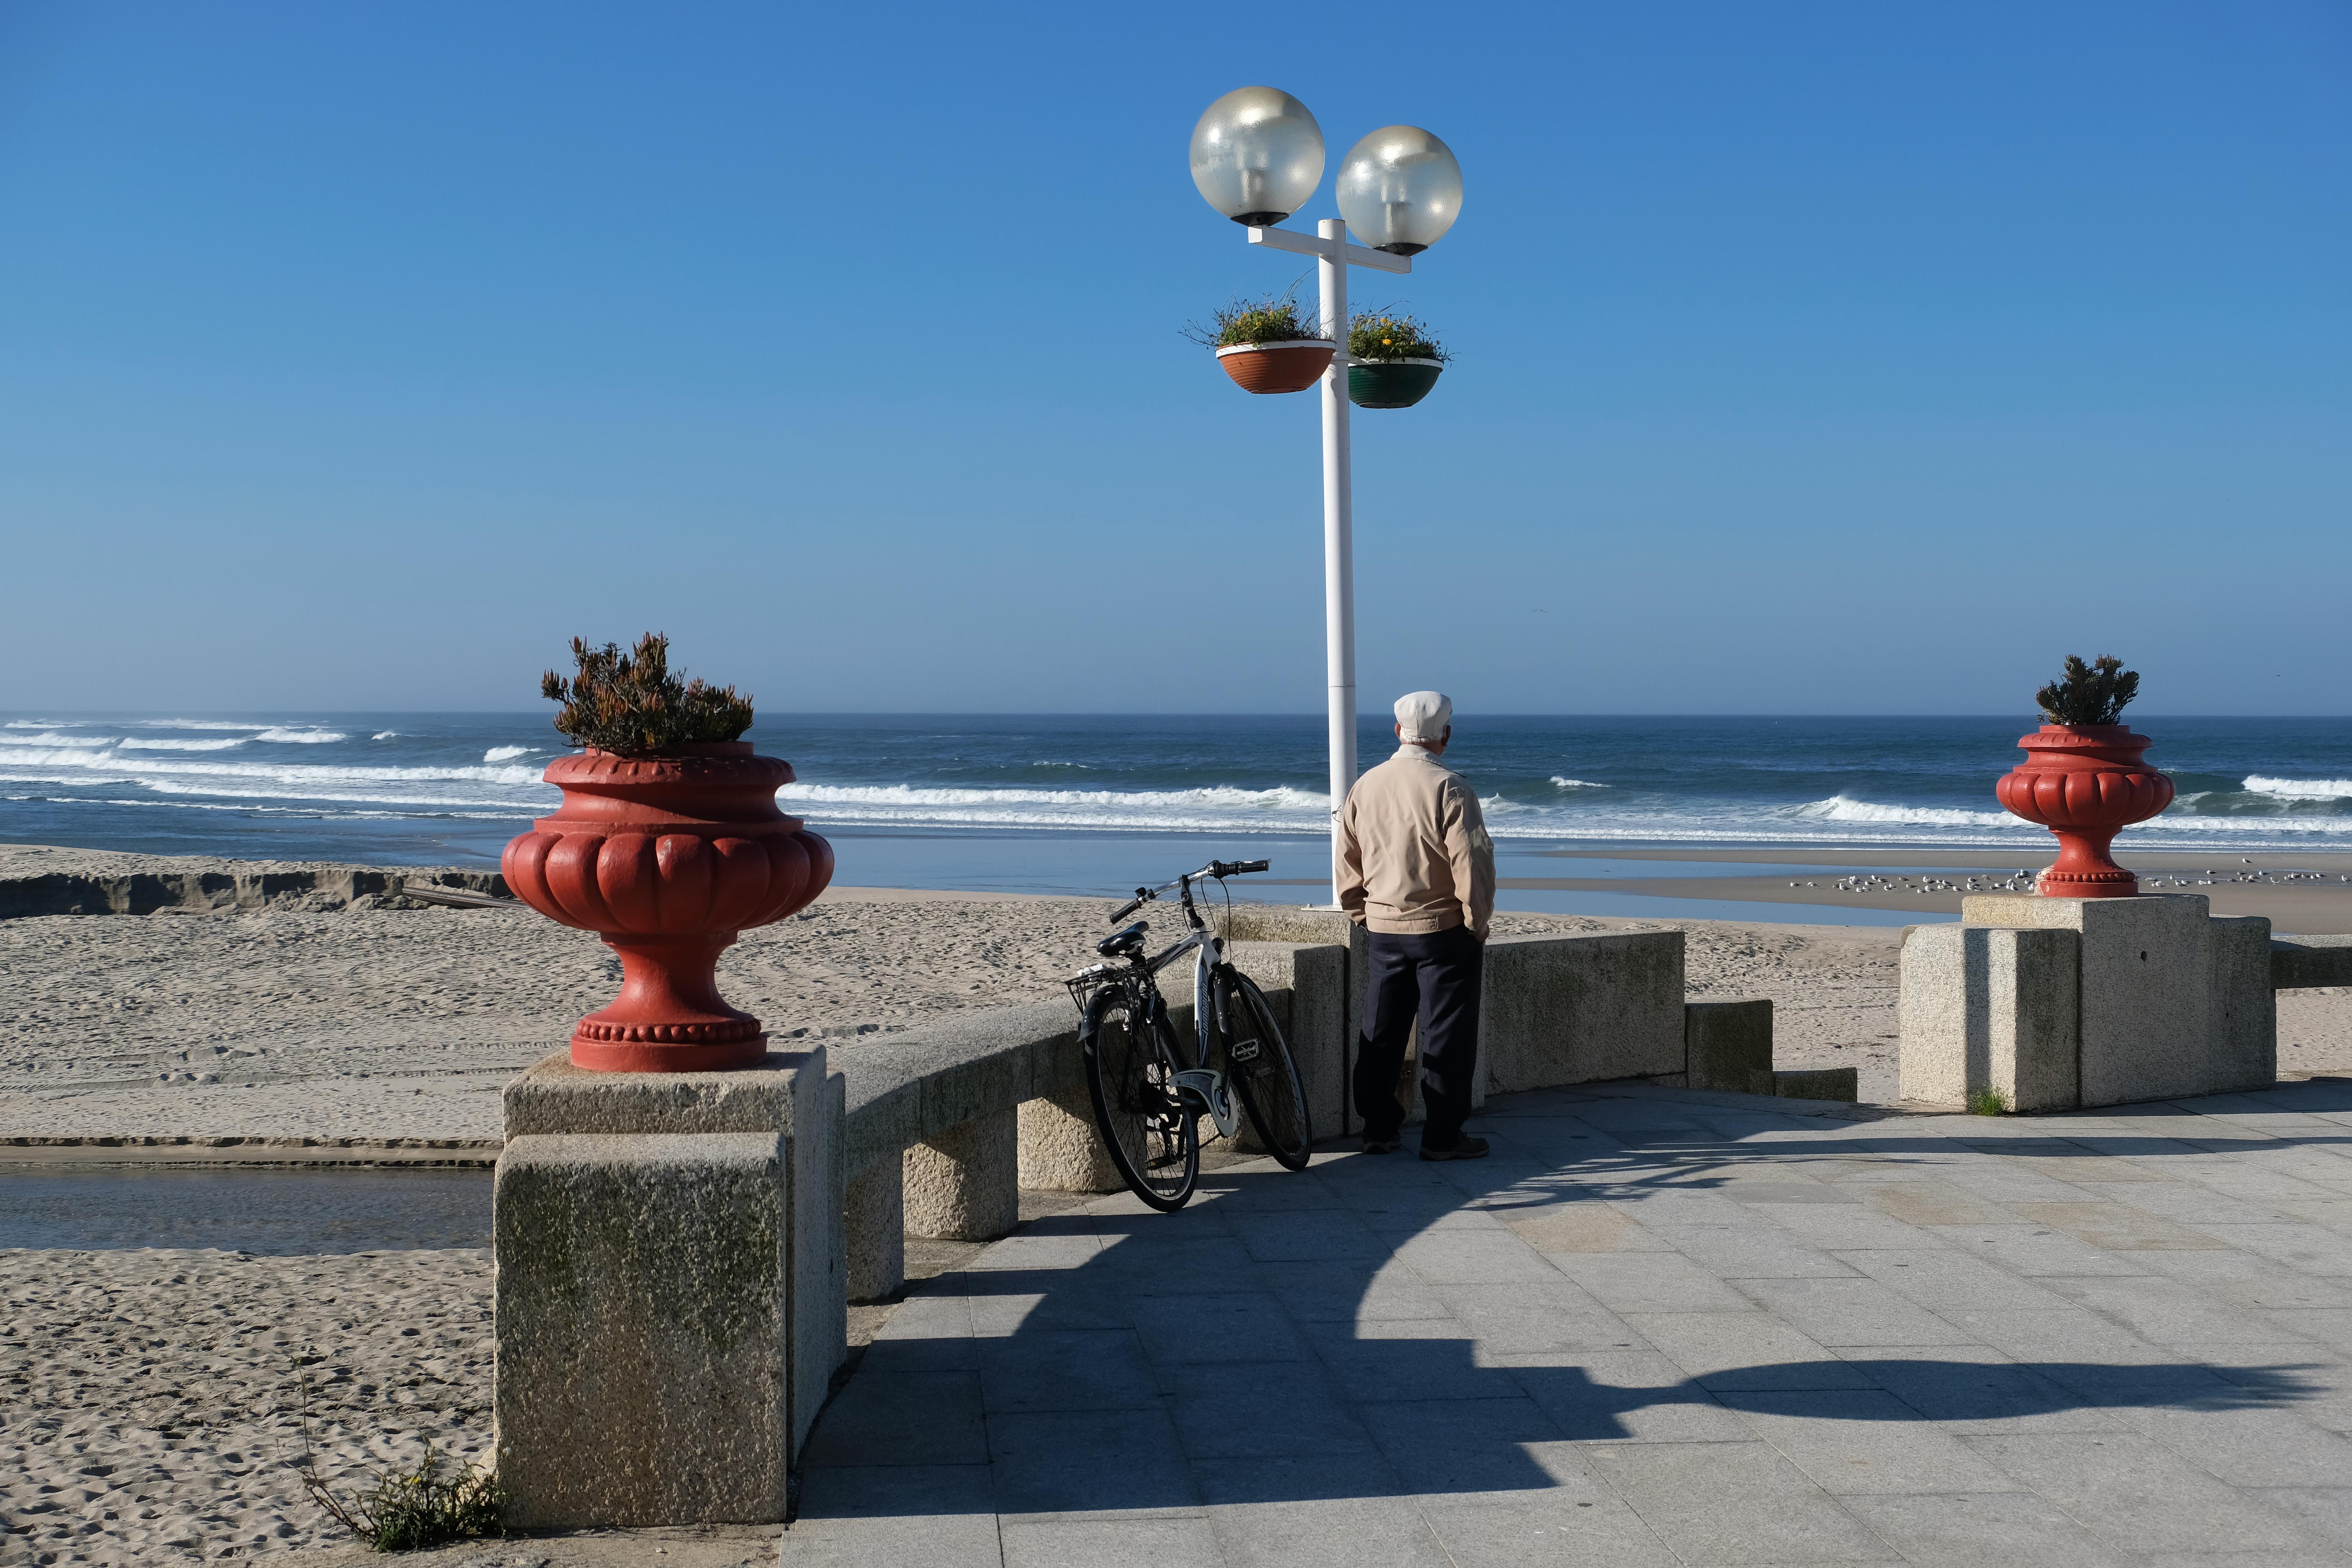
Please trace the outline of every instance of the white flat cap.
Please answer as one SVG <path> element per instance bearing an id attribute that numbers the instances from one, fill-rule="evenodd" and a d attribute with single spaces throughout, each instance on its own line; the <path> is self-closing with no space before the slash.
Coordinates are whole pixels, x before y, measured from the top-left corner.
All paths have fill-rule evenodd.
<path id="1" fill-rule="evenodd" d="M 1441 739 L 1450 721 L 1453 706 L 1450 698 L 1433 689 L 1410 693 L 1397 700 L 1392 708 L 1402 741 L 1434 742 Z"/>

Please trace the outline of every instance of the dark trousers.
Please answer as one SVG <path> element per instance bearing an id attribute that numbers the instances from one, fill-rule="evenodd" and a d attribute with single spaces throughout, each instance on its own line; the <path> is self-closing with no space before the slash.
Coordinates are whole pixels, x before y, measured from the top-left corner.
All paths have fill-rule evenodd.
<path id="1" fill-rule="evenodd" d="M 1483 945 L 1465 926 L 1428 934 L 1369 933 L 1369 970 L 1353 1079 L 1354 1100 L 1367 1137 L 1395 1138 L 1405 1113 L 1398 1097 L 1405 1049 L 1412 1026 L 1418 1020 L 1420 1085 L 1425 1112 L 1424 1142 L 1442 1149 L 1457 1142 L 1471 1107 L 1481 994 Z"/>

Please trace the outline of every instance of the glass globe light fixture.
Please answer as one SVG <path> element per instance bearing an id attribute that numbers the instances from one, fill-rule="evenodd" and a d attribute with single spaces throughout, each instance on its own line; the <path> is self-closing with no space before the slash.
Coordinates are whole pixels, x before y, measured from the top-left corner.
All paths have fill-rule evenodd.
<path id="1" fill-rule="evenodd" d="M 1216 100 L 1198 121 L 1190 145 L 1191 174 L 1205 201 L 1236 223 L 1255 226 L 1275 225 L 1305 205 L 1318 185 L 1327 157 L 1320 128 L 1303 102 L 1278 89 L 1255 85 L 1236 89 Z"/>
<path id="2" fill-rule="evenodd" d="M 1394 124 L 1364 136 L 1348 153 L 1335 184 L 1338 205 L 1352 235 L 1377 250 L 1402 256 L 1417 255 L 1444 235 L 1458 216 L 1463 189 L 1459 163 L 1445 142 L 1418 127 Z"/>

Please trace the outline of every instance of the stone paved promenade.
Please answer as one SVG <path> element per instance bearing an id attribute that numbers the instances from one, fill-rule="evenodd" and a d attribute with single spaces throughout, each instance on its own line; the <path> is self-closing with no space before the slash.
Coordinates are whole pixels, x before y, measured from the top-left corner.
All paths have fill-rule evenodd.
<path id="1" fill-rule="evenodd" d="M 968 1565 L 1436 1564 L 2056 1563 L 2346 1564 L 2352 1550 L 2352 1082 L 2316 1082 L 2113 1115 L 2006 1120 L 1901 1114 L 1622 1085 L 1499 1099 L 1479 1121 L 1496 1156 L 1461 1165 L 1335 1152 L 1298 1175 L 1263 1163 L 1219 1171 L 1181 1215 L 1151 1215 L 1123 1196 L 1042 1219 L 922 1288 L 895 1313 L 813 1438 L 785 1563 Z"/>

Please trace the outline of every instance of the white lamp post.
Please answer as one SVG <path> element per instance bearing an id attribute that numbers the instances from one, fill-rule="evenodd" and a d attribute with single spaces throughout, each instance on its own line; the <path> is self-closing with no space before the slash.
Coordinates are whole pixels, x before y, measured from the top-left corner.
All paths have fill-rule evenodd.
<path id="1" fill-rule="evenodd" d="M 1320 220 L 1315 237 L 1273 226 L 1307 204 L 1319 182 L 1326 157 L 1319 125 L 1298 100 L 1270 87 L 1247 87 L 1223 96 L 1202 115 L 1191 141 L 1191 167 L 1196 185 L 1212 206 L 1247 228 L 1250 244 L 1318 258 L 1321 331 L 1337 344 L 1320 389 L 1324 494 L 1327 670 L 1334 904 L 1339 897 L 1339 811 L 1357 774 L 1347 268 L 1357 265 L 1400 275 L 1412 271 L 1411 258 L 1441 238 L 1458 216 L 1463 187 L 1458 163 L 1442 140 L 1414 126 L 1391 126 L 1370 133 L 1350 149 L 1335 183 L 1340 220 Z M 1350 226 L 1374 247 L 1348 243 Z"/>

